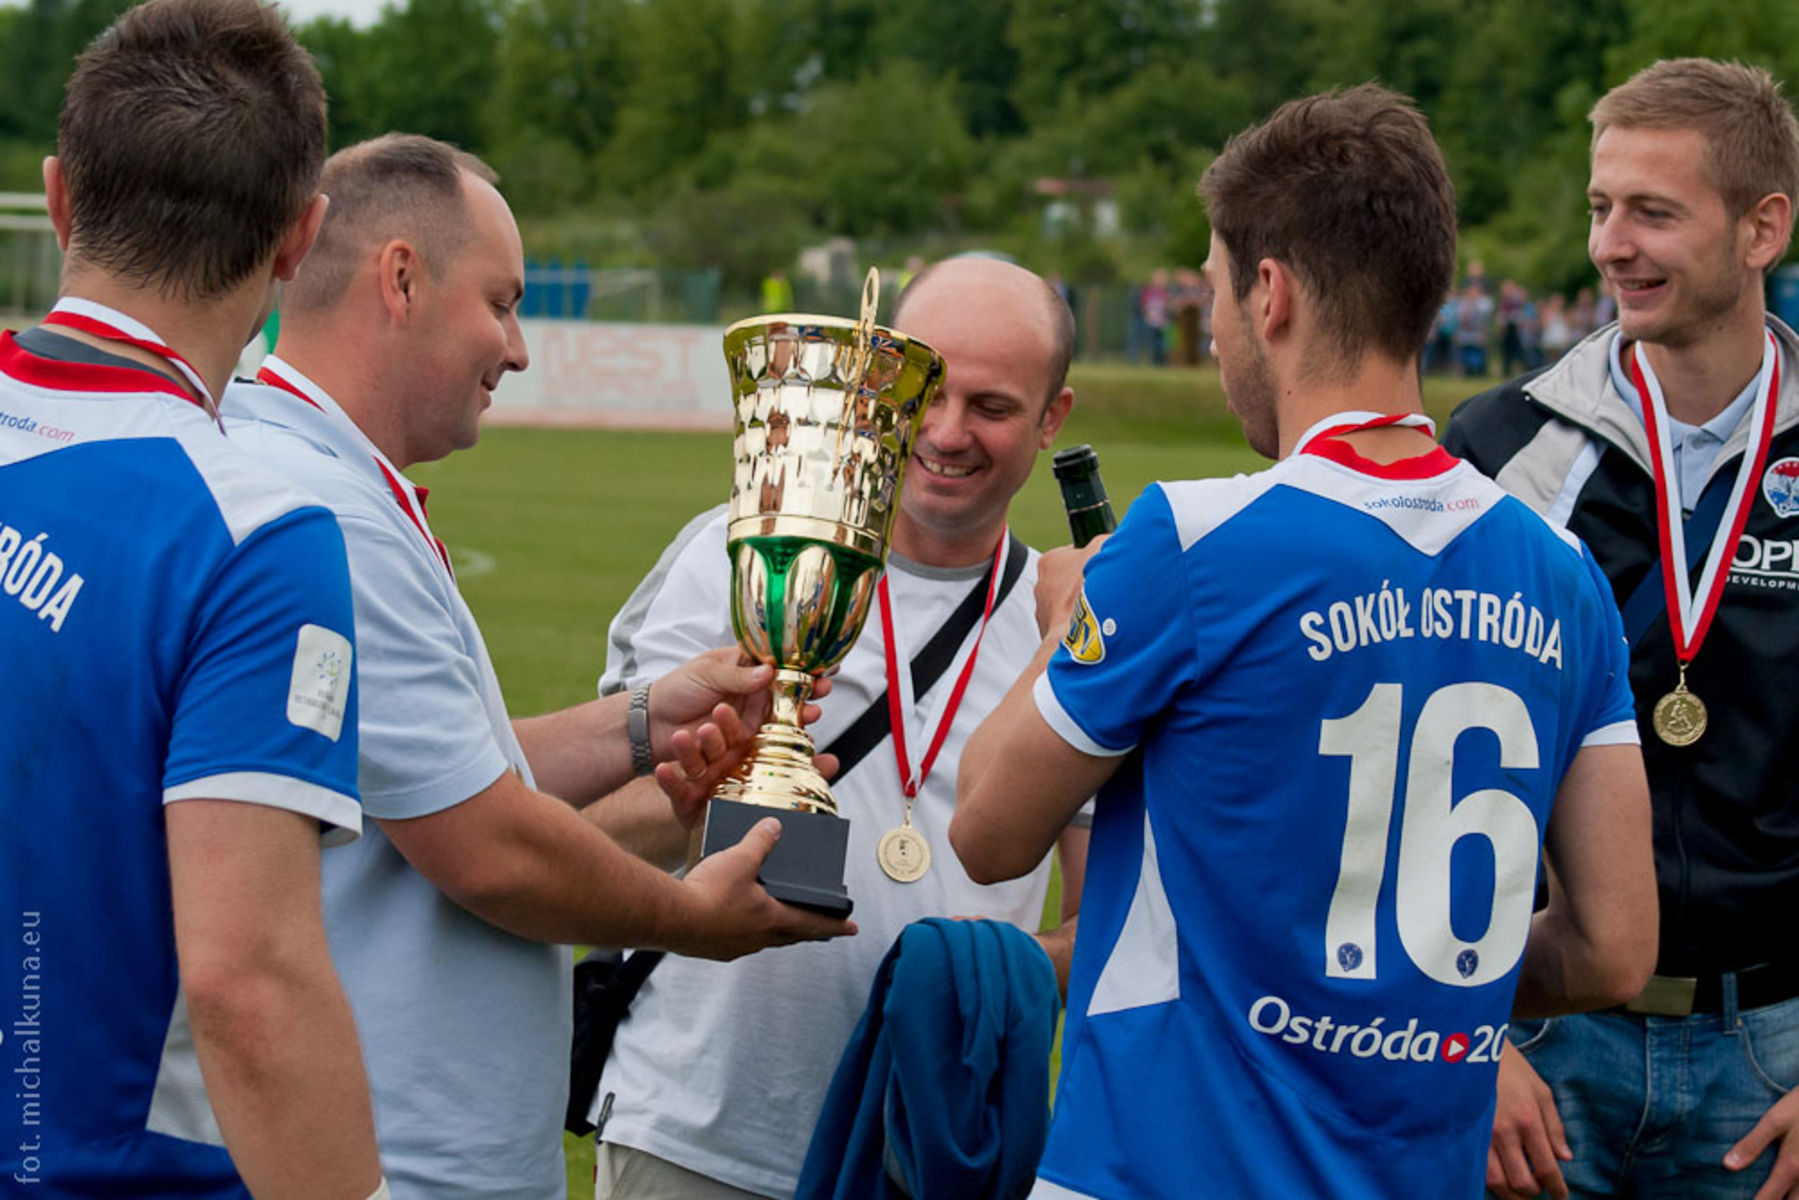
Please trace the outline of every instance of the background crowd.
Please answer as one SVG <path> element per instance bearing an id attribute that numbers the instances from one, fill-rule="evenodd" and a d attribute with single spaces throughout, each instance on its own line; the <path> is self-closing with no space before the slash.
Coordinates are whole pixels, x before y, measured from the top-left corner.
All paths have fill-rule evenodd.
<path id="1" fill-rule="evenodd" d="M 1604 285 L 1581 287 L 1571 295 L 1560 292 L 1536 294 L 1511 277 L 1495 282 L 1477 259 L 1442 304 L 1420 364 L 1424 373 L 1478 379 L 1510 376 L 1551 363 L 1587 335 L 1616 318 L 1616 304 Z M 1212 291 L 1198 272 L 1189 268 L 1157 269 L 1132 294 L 1132 315 L 1124 355 L 1131 364 L 1195 366 L 1210 362 Z"/>

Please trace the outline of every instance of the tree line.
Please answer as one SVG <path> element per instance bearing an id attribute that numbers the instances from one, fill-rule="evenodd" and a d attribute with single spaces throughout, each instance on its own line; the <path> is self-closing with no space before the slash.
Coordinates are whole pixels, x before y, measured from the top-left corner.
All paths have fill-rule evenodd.
<path id="1" fill-rule="evenodd" d="M 1203 259 L 1208 231 L 1192 187 L 1229 134 L 1297 94 L 1374 79 L 1413 96 L 1430 118 L 1457 184 L 1465 254 L 1537 290 L 1570 290 L 1590 276 L 1584 253 L 1586 110 L 1605 89 L 1656 57 L 1698 53 L 1761 63 L 1799 88 L 1799 5 L 1777 0 L 1158 0 L 402 0 L 366 29 L 328 18 L 299 26 L 330 93 L 335 145 L 398 128 L 438 136 L 481 154 L 496 167 L 525 228 L 528 250 L 615 265 L 721 268 L 730 286 L 746 286 L 820 237 L 844 234 L 889 257 L 981 246 L 1008 251 L 1080 284 Z M 36 188 L 38 158 L 53 145 L 60 93 L 75 52 L 125 6 L 125 0 L 33 0 L 0 12 L 0 187 Z M 1062 222 L 1045 221 L 1044 179 L 1066 181 Z M 1117 214 L 1116 229 L 1088 219 L 1102 201 Z"/>

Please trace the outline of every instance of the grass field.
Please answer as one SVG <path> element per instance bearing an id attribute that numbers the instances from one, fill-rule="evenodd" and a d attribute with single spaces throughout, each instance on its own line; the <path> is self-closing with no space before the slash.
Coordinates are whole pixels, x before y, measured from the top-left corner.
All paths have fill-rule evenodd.
<path id="1" fill-rule="evenodd" d="M 492 428 L 477 449 L 411 471 L 414 479 L 432 488 L 431 522 L 456 557 L 462 590 L 481 623 L 513 712 L 526 715 L 590 698 L 604 660 L 606 625 L 670 539 L 692 516 L 729 498 L 730 448 L 728 435 L 555 429 Z M 1210 370 L 1105 367 L 1075 370 L 1077 403 L 1057 446 L 1087 441 L 1096 447 L 1114 507 L 1121 514 L 1146 484 L 1155 480 L 1214 476 L 1258 469 L 1264 462 L 1245 447 Z M 1068 540 L 1057 489 L 1045 459 L 1013 507 L 1014 528 L 1026 541 L 1043 549 Z M 1426 406 L 1440 419 L 1468 389 L 1463 380 L 1431 381 Z"/>
<path id="2" fill-rule="evenodd" d="M 674 534 L 694 515 L 728 498 L 731 455 L 728 435 L 549 429 L 492 428 L 477 449 L 409 473 L 431 489 L 431 523 L 453 552 L 461 587 L 483 629 L 513 714 L 528 715 L 589 699 L 604 665 L 607 624 Z M 1148 483 L 1158 480 L 1219 476 L 1259 469 L 1265 462 L 1247 448 L 1225 407 L 1215 371 L 1117 367 L 1077 368 L 1072 378 L 1078 401 L 1057 445 L 1094 444 L 1115 510 L 1121 514 Z M 1068 541 L 1059 495 L 1046 458 L 1012 508 L 1013 528 L 1024 540 L 1043 549 Z M 568 1139 L 570 1196 L 591 1197 L 592 1141 Z M 1441 423 L 1455 402 L 1473 390 L 1466 380 L 1430 380 L 1425 406 Z"/>

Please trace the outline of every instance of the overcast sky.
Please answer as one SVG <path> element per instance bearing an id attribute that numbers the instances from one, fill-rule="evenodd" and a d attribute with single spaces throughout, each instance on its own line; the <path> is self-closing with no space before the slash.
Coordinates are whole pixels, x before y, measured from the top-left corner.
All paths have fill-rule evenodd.
<path id="1" fill-rule="evenodd" d="M 384 0 L 277 0 L 294 23 L 303 24 L 318 16 L 333 16 L 346 17 L 358 26 L 365 27 L 372 24 L 378 19 Z"/>
<path id="2" fill-rule="evenodd" d="M 294 23 L 301 24 L 321 15 L 346 17 L 361 28 L 371 25 L 378 19 L 384 0 L 276 0 Z M 0 7 L 20 7 L 29 0 L 0 0 Z M 394 0 L 403 5 L 406 0 Z"/>

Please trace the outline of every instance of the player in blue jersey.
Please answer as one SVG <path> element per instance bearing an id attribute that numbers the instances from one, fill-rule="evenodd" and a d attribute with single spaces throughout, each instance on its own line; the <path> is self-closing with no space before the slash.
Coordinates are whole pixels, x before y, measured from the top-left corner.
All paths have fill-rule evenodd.
<path id="1" fill-rule="evenodd" d="M 1099 788 L 1054 1122 L 1035 1197 L 1474 1197 L 1481 1193 L 1498 1055 L 1509 1015 L 1609 1004 L 1631 995 L 1650 969 L 1656 927 L 1646 799 L 1618 615 L 1589 554 L 1430 440 L 1415 363 L 1454 268 L 1453 195 L 1423 118 L 1399 96 L 1370 86 L 1293 102 L 1231 142 L 1201 183 L 1214 231 L 1206 272 L 1216 291 L 1213 338 L 1227 397 L 1252 446 L 1280 462 L 1257 476 L 1154 486 L 1091 561 L 1055 554 L 1039 592 L 1046 623 L 1073 610 L 965 752 L 952 842 L 976 879 L 1004 878 L 1034 862 L 1085 796 Z M 1531 915 L 1540 847 L 1548 860 L 1548 908 Z"/>
<path id="2" fill-rule="evenodd" d="M 274 10 L 249 0 L 155 0 L 123 16 L 84 52 L 67 87 L 55 157 L 44 166 L 50 217 L 66 252 L 59 304 L 40 327 L 0 337 L 0 922 L 0 1193 L 30 1197 L 384 1197 L 354 1020 L 328 955 L 320 907 L 320 841 L 359 831 L 352 607 L 342 538 L 330 513 L 241 455 L 223 438 L 212 399 L 315 235 L 325 204 L 316 187 L 326 141 L 324 97 L 316 71 Z"/>

